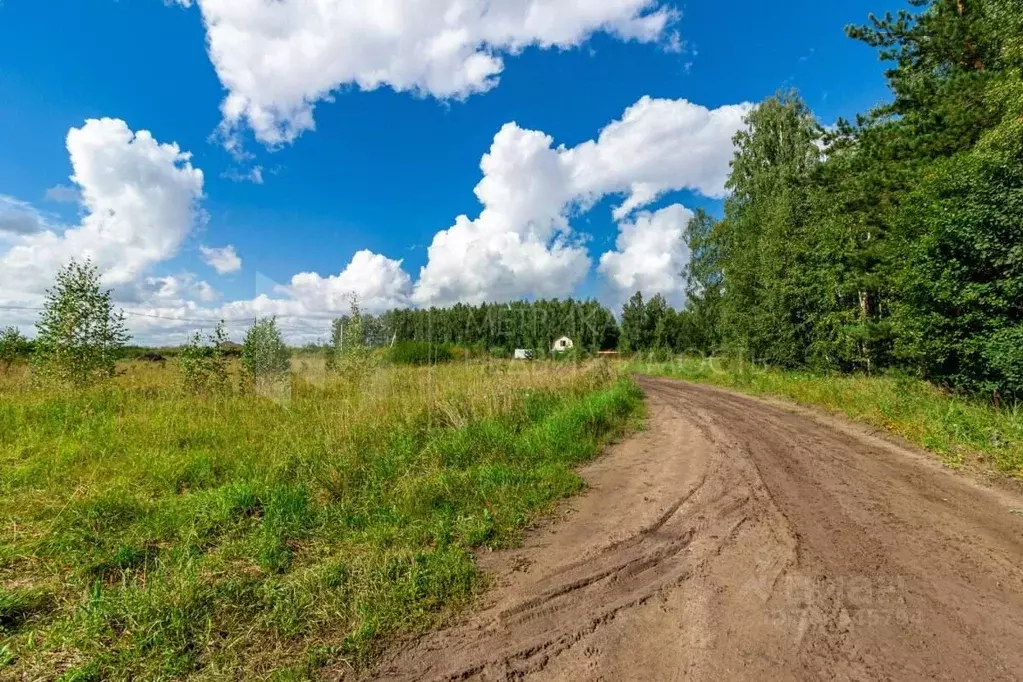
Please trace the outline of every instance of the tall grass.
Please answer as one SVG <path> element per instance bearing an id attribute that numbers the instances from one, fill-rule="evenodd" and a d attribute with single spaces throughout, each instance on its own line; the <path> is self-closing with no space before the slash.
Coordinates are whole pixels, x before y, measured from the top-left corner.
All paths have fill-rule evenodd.
<path id="1" fill-rule="evenodd" d="M 16 373 L 0 379 L 0 678 L 89 679 L 253 678 L 304 679 L 322 668 L 364 667 L 385 638 L 426 629 L 472 599 L 481 586 L 472 549 L 517 543 L 523 528 L 554 501 L 583 486 L 571 467 L 595 454 L 605 441 L 622 430 L 639 403 L 636 386 L 602 366 L 574 367 L 537 364 L 452 364 L 439 368 L 383 368 L 345 380 L 325 374 L 320 360 L 299 361 L 288 395 L 272 400 L 246 393 L 197 397 L 182 390 L 172 369 L 129 364 L 113 384 L 73 393 L 35 389 Z"/>
<path id="2" fill-rule="evenodd" d="M 944 463 L 953 467 L 978 459 L 1002 475 L 1023 478 L 1023 409 L 1018 405 L 998 408 L 973 399 L 948 393 L 927 382 L 906 377 L 851 375 L 826 375 L 761 368 L 742 361 L 719 358 L 682 358 L 668 362 L 635 362 L 630 369 L 640 373 L 673 377 L 731 388 L 756 395 L 776 395 L 807 405 L 818 406 L 898 435 L 939 455 Z"/>

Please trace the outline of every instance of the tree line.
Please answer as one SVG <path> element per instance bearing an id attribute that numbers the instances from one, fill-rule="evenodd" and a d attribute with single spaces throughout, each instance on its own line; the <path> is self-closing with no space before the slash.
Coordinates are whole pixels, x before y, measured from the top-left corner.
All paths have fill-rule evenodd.
<path id="1" fill-rule="evenodd" d="M 361 314 L 359 321 L 367 345 L 384 345 L 393 342 L 425 342 L 478 348 L 504 355 L 516 348 L 550 350 L 552 343 L 561 336 L 570 336 L 577 347 L 590 352 L 615 349 L 618 345 L 619 327 L 611 310 L 595 300 L 577 300 L 570 298 L 505 303 L 459 304 L 446 308 L 410 309 L 394 309 L 377 316 Z M 352 316 L 345 316 L 337 323 L 343 326 Z"/>
<path id="2" fill-rule="evenodd" d="M 870 17 L 868 25 L 848 27 L 848 36 L 880 49 L 893 101 L 826 130 L 796 93 L 783 92 L 759 105 L 746 117 L 747 128 L 736 136 L 723 220 L 698 213 L 685 234 L 693 256 L 685 273 L 689 294 L 688 313 L 710 343 L 777 366 L 874 371 L 897 367 L 953 388 L 1004 396 L 1023 397 L 1023 4 L 1016 0 L 910 0 L 917 10 Z"/>

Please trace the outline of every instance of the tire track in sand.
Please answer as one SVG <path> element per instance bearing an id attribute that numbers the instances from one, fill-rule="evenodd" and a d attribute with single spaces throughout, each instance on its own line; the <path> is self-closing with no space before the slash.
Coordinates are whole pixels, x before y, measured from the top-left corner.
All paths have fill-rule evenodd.
<path id="1" fill-rule="evenodd" d="M 523 548 L 481 557 L 482 566 L 497 578 L 482 607 L 459 623 L 392 652 L 371 675 L 384 680 L 499 680 L 528 678 L 558 680 L 795 679 L 1023 679 L 1023 520 L 1007 512 L 1023 506 L 1021 497 L 983 487 L 965 477 L 944 471 L 925 455 L 893 444 L 841 421 L 719 390 L 667 380 L 642 378 L 650 413 L 649 427 L 583 470 L 591 490 L 567 503 L 568 517 L 531 535 Z"/>

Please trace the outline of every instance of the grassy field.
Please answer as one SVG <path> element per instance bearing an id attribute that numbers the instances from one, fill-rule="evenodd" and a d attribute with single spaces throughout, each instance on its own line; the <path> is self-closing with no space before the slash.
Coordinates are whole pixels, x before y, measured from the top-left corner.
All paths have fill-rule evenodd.
<path id="1" fill-rule="evenodd" d="M 1023 409 L 1020 405 L 997 408 L 979 401 L 947 393 L 926 382 L 908 378 L 856 375 L 820 375 L 802 372 L 783 372 L 719 358 L 709 359 L 690 358 L 666 362 L 636 362 L 631 365 L 632 372 L 672 377 L 727 387 L 751 394 L 780 396 L 805 405 L 821 407 L 898 435 L 937 454 L 948 466 L 957 467 L 976 461 L 1004 476 L 1023 478 Z"/>
<path id="2" fill-rule="evenodd" d="M 298 360 L 291 388 L 274 399 L 242 393 L 202 399 L 180 389 L 174 368 L 130 363 L 112 383 L 76 393 L 33 389 L 21 371 L 0 378 L 0 679 L 305 679 L 366 665 L 387 638 L 423 631 L 473 599 L 483 585 L 474 563 L 473 548 L 514 545 L 525 527 L 556 500 L 580 490 L 582 481 L 571 469 L 625 429 L 640 405 L 637 387 L 604 364 L 458 363 L 436 368 L 380 367 L 355 380 L 328 376 L 316 360 Z"/>

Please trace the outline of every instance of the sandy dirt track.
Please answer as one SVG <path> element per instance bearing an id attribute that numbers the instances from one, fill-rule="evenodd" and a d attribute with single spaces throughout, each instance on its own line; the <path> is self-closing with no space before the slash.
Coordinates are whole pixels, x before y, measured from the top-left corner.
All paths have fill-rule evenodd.
<path id="1" fill-rule="evenodd" d="M 648 427 L 582 470 L 591 490 L 568 503 L 563 518 L 532 534 L 522 548 L 483 557 L 482 564 L 496 579 L 482 606 L 453 627 L 433 633 L 391 654 L 373 673 L 373 678 L 391 680 L 682 680 L 890 679 L 1023 680 L 1023 515 L 1023 496 L 984 486 L 942 468 L 928 455 L 896 445 L 848 422 L 715 389 L 662 379 L 640 378 L 649 409 Z"/>

